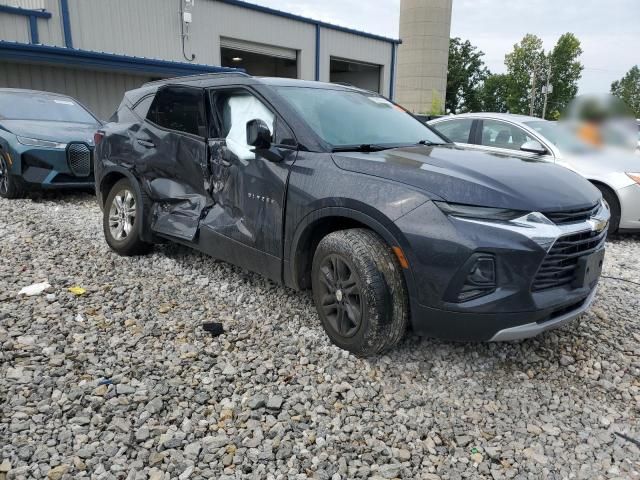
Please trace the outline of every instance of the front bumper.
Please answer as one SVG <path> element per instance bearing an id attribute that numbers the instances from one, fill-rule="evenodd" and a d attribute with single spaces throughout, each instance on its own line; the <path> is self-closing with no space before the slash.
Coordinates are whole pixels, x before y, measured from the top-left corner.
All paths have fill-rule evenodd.
<path id="1" fill-rule="evenodd" d="M 93 161 L 90 161 L 90 170 L 88 175 L 78 176 L 71 170 L 66 149 L 59 149 L 19 146 L 12 155 L 12 165 L 9 172 L 16 177 L 26 188 L 33 187 L 48 189 L 75 188 L 92 188 L 94 184 Z"/>
<path id="2" fill-rule="evenodd" d="M 463 341 L 496 341 L 530 337 L 565 324 L 587 310 L 595 297 L 597 277 L 581 284 L 575 282 L 539 289 L 534 284 L 541 266 L 558 239 L 580 232 L 599 231 L 597 251 L 602 247 L 609 212 L 601 209 L 596 217 L 580 223 L 557 226 L 552 223 L 540 226 L 519 224 L 515 229 L 509 225 L 455 218 L 443 215 L 433 204 L 428 203 L 398 220 L 396 224 L 405 235 L 409 244 L 406 252 L 411 268 L 409 285 L 412 329 L 420 335 Z M 490 255 L 495 259 L 496 289 L 489 294 L 467 301 L 457 301 L 451 297 L 451 286 L 459 283 L 460 273 L 465 271 L 468 259 L 477 254 Z"/>
<path id="3" fill-rule="evenodd" d="M 595 287 L 587 298 L 579 304 L 575 308 L 570 310 L 565 313 L 560 313 L 543 322 L 534 322 L 503 329 L 497 332 L 489 341 L 506 341 L 530 338 L 538 335 L 544 332 L 558 328 L 580 317 L 589 309 L 595 298 L 597 289 Z"/>

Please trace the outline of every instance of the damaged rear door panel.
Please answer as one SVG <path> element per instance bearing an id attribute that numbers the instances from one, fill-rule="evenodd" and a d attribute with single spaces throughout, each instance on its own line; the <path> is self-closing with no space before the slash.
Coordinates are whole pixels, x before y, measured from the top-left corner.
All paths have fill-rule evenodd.
<path id="1" fill-rule="evenodd" d="M 197 237 L 199 221 L 203 211 L 212 204 L 212 200 L 205 186 L 205 179 L 208 170 L 207 159 L 207 111 L 205 105 L 205 91 L 201 88 L 169 85 L 158 90 L 142 128 L 135 135 L 136 148 L 144 151 L 140 158 L 138 173 L 146 187 L 152 202 L 151 215 L 151 227 L 154 232 L 191 242 Z"/>

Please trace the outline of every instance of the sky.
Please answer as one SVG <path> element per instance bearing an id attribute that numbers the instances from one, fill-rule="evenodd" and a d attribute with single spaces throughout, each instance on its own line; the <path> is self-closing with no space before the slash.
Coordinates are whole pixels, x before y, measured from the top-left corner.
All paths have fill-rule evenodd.
<path id="1" fill-rule="evenodd" d="M 493 73 L 504 73 L 504 57 L 526 33 L 537 34 L 543 41 L 546 50 L 552 49 L 561 33 L 573 32 L 582 43 L 583 53 L 580 59 L 585 67 L 579 85 L 579 94 L 608 92 L 612 81 L 619 79 L 634 65 L 640 64 L 640 0 L 453 0 L 451 36 L 469 40 L 485 53 L 484 61 Z M 389 37 L 398 38 L 400 0 L 248 0 L 253 3 Z"/>

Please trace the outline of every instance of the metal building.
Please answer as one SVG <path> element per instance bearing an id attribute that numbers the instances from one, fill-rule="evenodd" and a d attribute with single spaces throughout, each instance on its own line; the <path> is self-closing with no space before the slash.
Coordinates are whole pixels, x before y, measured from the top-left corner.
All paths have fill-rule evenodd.
<path id="1" fill-rule="evenodd" d="M 236 0 L 0 0 L 0 87 L 30 88 L 64 93 L 76 97 L 103 119 L 108 118 L 117 106 L 124 92 L 152 79 L 188 74 L 220 71 L 229 68 L 242 68 L 251 74 L 348 83 L 393 97 L 396 52 L 399 41 Z"/>

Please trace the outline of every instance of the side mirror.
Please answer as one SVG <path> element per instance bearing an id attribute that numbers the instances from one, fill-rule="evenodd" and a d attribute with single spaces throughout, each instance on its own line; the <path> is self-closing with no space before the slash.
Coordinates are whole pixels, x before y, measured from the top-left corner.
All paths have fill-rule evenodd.
<path id="1" fill-rule="evenodd" d="M 548 153 L 547 149 L 539 142 L 535 140 L 530 140 L 521 145 L 520 150 L 525 152 L 532 153 L 540 155 L 543 155 Z"/>
<path id="2" fill-rule="evenodd" d="M 266 123 L 260 119 L 255 119 L 247 122 L 246 127 L 246 136 L 247 144 L 254 147 L 259 150 L 265 150 L 269 149 L 272 143 L 272 135 Z"/>

